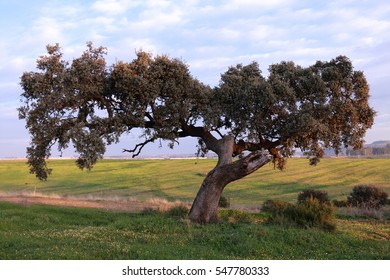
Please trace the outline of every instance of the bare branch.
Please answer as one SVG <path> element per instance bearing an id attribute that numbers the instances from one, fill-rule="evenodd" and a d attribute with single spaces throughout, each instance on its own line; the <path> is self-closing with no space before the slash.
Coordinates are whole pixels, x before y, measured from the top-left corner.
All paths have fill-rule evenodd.
<path id="1" fill-rule="evenodd" d="M 133 153 L 132 158 L 133 158 L 139 155 L 146 144 L 153 142 L 157 139 L 155 138 L 150 138 L 152 139 L 147 139 L 145 142 L 137 144 L 134 149 L 129 150 L 127 149 L 123 149 L 123 152 L 126 152 Z"/>
<path id="2" fill-rule="evenodd" d="M 213 129 L 213 131 L 214 131 L 222 138 L 225 136 L 216 128 L 217 129 Z"/>

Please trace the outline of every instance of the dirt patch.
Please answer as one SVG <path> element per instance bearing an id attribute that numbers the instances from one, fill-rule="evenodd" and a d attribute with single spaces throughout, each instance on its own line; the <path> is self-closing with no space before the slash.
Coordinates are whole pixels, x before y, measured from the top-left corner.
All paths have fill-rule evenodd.
<path id="1" fill-rule="evenodd" d="M 128 212 L 135 213 L 143 211 L 145 209 L 166 210 L 172 207 L 184 203 L 178 202 L 171 202 L 161 199 L 154 199 L 147 202 L 141 202 L 133 200 L 119 199 L 97 199 L 77 198 L 73 198 L 57 196 L 52 196 L 21 194 L 0 194 L 0 201 L 4 201 L 19 204 L 24 206 L 28 206 L 34 204 L 50 205 L 64 207 L 72 207 L 89 208 L 102 209 L 121 212 Z"/>

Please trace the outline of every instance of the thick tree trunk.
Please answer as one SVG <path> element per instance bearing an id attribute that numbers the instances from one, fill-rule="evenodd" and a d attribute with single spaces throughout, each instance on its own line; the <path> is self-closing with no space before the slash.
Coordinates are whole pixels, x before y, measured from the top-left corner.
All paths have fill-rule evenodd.
<path id="1" fill-rule="evenodd" d="M 254 172 L 271 160 L 271 156 L 266 151 L 256 151 L 237 161 L 233 162 L 231 161 L 232 155 L 230 149 L 227 149 L 227 153 L 224 153 L 224 156 L 219 155 L 219 160 L 217 166 L 207 175 L 200 188 L 191 208 L 189 215 L 190 220 L 202 224 L 214 222 L 218 222 L 218 204 L 222 193 L 226 185 L 233 181 L 240 179 Z M 232 139 L 227 138 L 224 142 L 226 149 L 226 145 L 230 144 Z"/>

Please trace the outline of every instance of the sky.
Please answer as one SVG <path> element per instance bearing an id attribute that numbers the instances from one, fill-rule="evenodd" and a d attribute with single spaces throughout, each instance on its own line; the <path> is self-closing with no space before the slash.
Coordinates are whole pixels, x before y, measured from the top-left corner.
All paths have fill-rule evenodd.
<path id="1" fill-rule="evenodd" d="M 192 75 L 204 83 L 213 86 L 217 85 L 221 74 L 231 66 L 241 63 L 258 62 L 265 76 L 270 64 L 291 60 L 302 66 L 314 64 L 317 60 L 328 61 L 340 55 L 346 55 L 351 59 L 355 69 L 363 71 L 370 85 L 370 104 L 377 112 L 374 126 L 366 134 L 366 144 L 378 140 L 390 140 L 390 48 L 390 2 L 386 0 L 333 0 L 323 1 L 301 0 L 274 0 L 270 1 L 252 0 L 207 1 L 189 0 L 174 1 L 166 0 L 89 0 L 85 1 L 65 0 L 14 0 L 0 2 L 0 158 L 24 157 L 30 138 L 23 120 L 19 120 L 17 110 L 20 105 L 20 76 L 26 71 L 35 71 L 37 58 L 46 53 L 46 45 L 59 43 L 63 50 L 65 59 L 70 60 L 81 55 L 86 48 L 86 42 L 91 41 L 97 46 L 105 46 L 108 50 L 107 60 L 109 65 L 119 60 L 130 61 L 135 58 L 136 51 L 143 50 L 157 55 L 164 54 L 182 59 L 188 64 Z M 186 140 L 172 151 L 163 143 L 156 143 L 144 148 L 143 155 L 158 155 L 170 153 L 195 153 L 194 140 Z M 119 144 L 108 148 L 106 155 L 122 155 L 122 148 L 130 149 L 140 141 L 135 131 L 122 138 Z M 72 149 L 68 154 L 74 154 Z"/>

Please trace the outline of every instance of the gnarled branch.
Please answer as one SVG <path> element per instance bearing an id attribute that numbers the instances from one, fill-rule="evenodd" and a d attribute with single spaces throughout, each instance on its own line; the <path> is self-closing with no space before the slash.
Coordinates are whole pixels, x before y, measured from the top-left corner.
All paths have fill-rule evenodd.
<path id="1" fill-rule="evenodd" d="M 133 158 L 139 155 L 146 144 L 153 142 L 157 139 L 155 138 L 150 138 L 152 139 L 148 139 L 142 143 L 137 144 L 134 149 L 128 150 L 130 149 L 123 149 L 123 152 L 126 152 L 133 153 L 132 158 Z"/>

